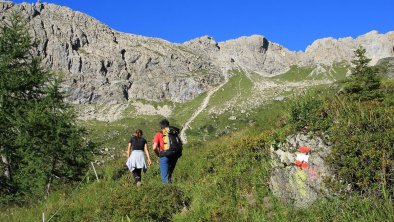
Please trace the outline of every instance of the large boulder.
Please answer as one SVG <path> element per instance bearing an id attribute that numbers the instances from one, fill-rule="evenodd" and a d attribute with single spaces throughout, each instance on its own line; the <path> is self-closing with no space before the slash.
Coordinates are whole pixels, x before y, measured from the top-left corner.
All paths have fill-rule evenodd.
<path id="1" fill-rule="evenodd" d="M 324 160 L 325 157 L 329 154 L 331 149 L 329 144 L 326 139 L 301 133 L 289 136 L 288 136 L 285 142 L 271 147 L 272 164 L 273 168 L 270 180 L 270 188 L 274 195 L 286 202 L 292 204 L 296 207 L 300 208 L 304 208 L 309 206 L 318 199 L 324 197 L 328 197 L 330 194 L 324 183 L 324 178 L 331 176 L 329 169 Z M 304 160 L 302 164 L 298 161 L 300 158 Z M 306 153 L 304 149 L 310 149 L 310 152 Z"/>

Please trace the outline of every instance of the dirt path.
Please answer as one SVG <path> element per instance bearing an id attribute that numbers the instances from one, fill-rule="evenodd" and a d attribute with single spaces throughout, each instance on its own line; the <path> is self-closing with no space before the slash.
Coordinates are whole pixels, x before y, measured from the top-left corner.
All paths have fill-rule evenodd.
<path id="1" fill-rule="evenodd" d="M 212 95 L 225 85 L 228 81 L 227 77 L 226 80 L 221 84 L 212 90 L 208 92 L 207 96 L 205 97 L 203 101 L 199 107 L 193 114 L 186 122 L 183 126 L 180 135 L 180 137 L 183 143 L 185 144 L 187 143 L 186 130 L 190 129 L 190 125 L 199 114 L 207 107 L 209 102 Z"/>

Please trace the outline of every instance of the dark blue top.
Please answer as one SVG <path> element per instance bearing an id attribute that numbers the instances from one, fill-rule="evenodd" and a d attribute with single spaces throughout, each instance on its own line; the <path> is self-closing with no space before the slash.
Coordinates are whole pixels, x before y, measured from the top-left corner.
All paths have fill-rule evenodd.
<path id="1" fill-rule="evenodd" d="M 130 141 L 132 148 L 132 150 L 139 150 L 143 151 L 144 149 L 145 144 L 147 144 L 147 141 L 143 138 L 141 138 L 131 137 Z"/>

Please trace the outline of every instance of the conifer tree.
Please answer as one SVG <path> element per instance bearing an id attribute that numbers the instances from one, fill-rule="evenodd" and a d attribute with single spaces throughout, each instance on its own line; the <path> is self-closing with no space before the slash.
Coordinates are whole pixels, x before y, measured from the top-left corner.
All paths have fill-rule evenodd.
<path id="1" fill-rule="evenodd" d="M 351 70 L 351 76 L 346 80 L 344 89 L 347 94 L 351 96 L 352 99 L 357 100 L 368 100 L 377 99 L 381 98 L 381 93 L 379 92 L 380 84 L 381 84 L 380 79 L 378 75 L 378 70 L 373 67 L 369 66 L 370 59 L 366 57 L 366 50 L 361 45 L 355 52 L 355 58 L 352 62 L 353 66 Z"/>
<path id="2" fill-rule="evenodd" d="M 2 174 L 0 178 L 1 192 L 3 197 L 10 197 L 14 200 L 21 200 L 34 196 L 42 197 L 48 194 L 51 186 L 56 182 L 57 184 L 77 180 L 84 174 L 92 155 L 93 147 L 86 137 L 86 131 L 77 125 L 75 114 L 72 108 L 64 102 L 63 96 L 60 92 L 60 79 L 52 73 L 41 68 L 41 59 L 34 56 L 30 53 L 34 45 L 22 17 L 14 13 L 0 28 L 0 152 L 2 159 Z"/>

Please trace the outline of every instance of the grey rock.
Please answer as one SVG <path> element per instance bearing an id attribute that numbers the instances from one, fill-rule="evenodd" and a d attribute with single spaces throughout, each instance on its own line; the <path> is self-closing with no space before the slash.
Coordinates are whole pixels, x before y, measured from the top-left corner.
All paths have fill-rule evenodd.
<path id="1" fill-rule="evenodd" d="M 270 179 L 270 188 L 274 195 L 288 203 L 294 204 L 295 207 L 301 208 L 305 208 L 314 203 L 317 199 L 322 198 L 329 197 L 330 194 L 323 181 L 324 177 L 330 177 L 331 175 L 329 168 L 324 161 L 324 157 L 330 152 L 331 148 L 325 144 L 321 138 L 300 133 L 294 135 L 288 136 L 285 143 L 276 145 L 281 149 L 275 149 L 274 145 L 271 148 L 272 166 L 273 168 Z M 295 160 L 299 146 L 306 146 L 312 149 L 308 159 L 308 166 L 305 170 L 295 165 Z"/>
<path id="2" fill-rule="evenodd" d="M 378 61 L 380 59 L 394 56 L 394 32 L 389 32 L 385 34 L 380 34 L 376 31 L 372 31 L 354 39 L 350 37 L 337 39 L 331 38 L 326 38 L 320 39 L 315 41 L 312 45 L 308 46 L 305 52 L 307 57 L 311 58 L 314 63 L 323 64 L 331 64 L 335 62 L 349 61 L 353 58 L 354 54 L 354 50 L 358 48 L 361 44 L 366 50 L 366 55 L 372 59 L 371 65 L 375 65 Z"/>
<path id="3" fill-rule="evenodd" d="M 286 72 L 294 65 L 303 66 L 313 66 L 317 68 L 311 73 L 312 77 L 322 72 L 324 68 L 320 64 L 330 65 L 337 62 L 349 62 L 353 57 L 353 52 L 360 44 L 366 48 L 368 56 L 372 58 L 371 64 L 375 64 L 380 59 L 394 56 L 394 31 L 383 34 L 373 31 L 354 39 L 349 37 L 340 39 L 326 38 L 317 40 L 304 51 L 294 52 L 259 35 L 246 36 L 222 42 L 216 42 L 212 37 L 206 36 L 191 40 L 181 44 L 176 44 L 160 39 L 146 37 L 118 32 L 101 23 L 92 17 L 65 7 L 52 4 L 14 4 L 0 1 L 1 19 L 6 21 L 11 11 L 20 11 L 28 23 L 33 38 L 39 43 L 34 52 L 43 58 L 43 65 L 48 68 L 65 74 L 63 89 L 67 96 L 67 100 L 71 103 L 115 104 L 124 103 L 128 100 L 141 99 L 157 101 L 166 100 L 181 102 L 189 100 L 223 82 L 228 76 L 227 70 L 239 69 L 269 77 Z"/>
<path id="4" fill-rule="evenodd" d="M 295 160 L 295 154 L 291 153 L 292 152 L 287 152 L 280 149 L 279 149 L 275 151 L 275 153 L 279 159 L 279 160 L 281 163 L 285 163 L 287 165 L 293 164 Z"/>
<path id="5" fill-rule="evenodd" d="M 230 115 L 229 120 L 236 120 L 238 118 L 235 116 L 231 116 Z"/>
<path id="6" fill-rule="evenodd" d="M 288 203 L 294 204 L 294 206 L 301 208 L 305 208 L 309 206 L 317 200 L 317 193 L 312 187 L 308 185 L 308 177 L 306 172 L 297 168 L 297 167 L 292 166 L 281 169 L 274 169 L 270 181 L 270 186 L 273 194 L 277 196 L 284 201 Z"/>
<path id="7" fill-rule="evenodd" d="M 280 101 L 278 102 L 283 101 L 285 100 L 285 97 L 284 96 L 280 96 L 273 99 L 276 101 Z"/>
<path id="8" fill-rule="evenodd" d="M 74 11 L 68 8 L 51 4 L 18 4 L 0 3 L 0 9 L 4 12 L 2 20 L 7 20 L 8 16 L 13 10 L 20 11 L 28 23 L 32 36 L 39 43 L 35 53 L 43 58 L 43 65 L 48 68 L 65 74 L 63 90 L 67 95 L 67 100 L 72 103 L 98 103 L 115 104 L 124 102 L 131 99 L 164 100 L 166 99 L 180 102 L 192 99 L 203 92 L 220 83 L 224 80 L 221 70 L 212 64 L 210 60 L 201 56 L 182 45 L 170 43 L 164 40 L 122 33 L 115 31 L 91 17 L 79 12 Z"/>

